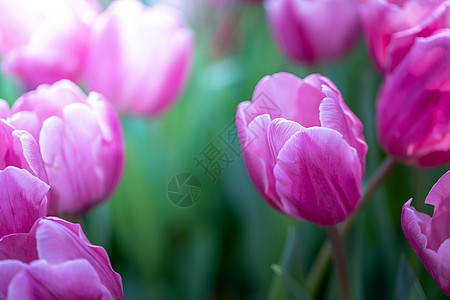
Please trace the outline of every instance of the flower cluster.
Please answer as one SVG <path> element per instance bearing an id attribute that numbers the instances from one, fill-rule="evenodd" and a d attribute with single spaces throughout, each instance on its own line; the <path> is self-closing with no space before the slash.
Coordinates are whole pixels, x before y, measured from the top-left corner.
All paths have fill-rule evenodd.
<path id="1" fill-rule="evenodd" d="M 97 1 L 80 0 L 0 0 L 0 54 L 3 72 L 18 79 L 28 91 L 18 98 L 10 108 L 6 101 L 0 99 L 0 299 L 123 299 L 121 276 L 113 270 L 106 251 L 90 243 L 80 225 L 68 222 L 62 218 L 76 219 L 114 194 L 122 176 L 125 158 L 124 142 L 120 120 L 115 108 L 126 113 L 148 116 L 159 114 L 170 106 L 179 95 L 187 79 L 193 54 L 193 33 L 178 10 L 161 5 L 146 7 L 136 0 L 121 0 L 113 2 L 103 13 Z M 87 96 L 76 83 L 85 83 L 90 92 Z"/>
<path id="2" fill-rule="evenodd" d="M 450 162 L 450 2 L 442 0 L 434 1 L 407 0 L 403 1 L 385 0 L 365 0 L 360 2 L 349 0 L 266 0 L 264 4 L 271 29 L 279 46 L 289 59 L 314 66 L 341 56 L 352 45 L 358 31 L 358 12 L 370 53 L 377 67 L 384 77 L 376 104 L 377 135 L 381 146 L 394 160 L 418 167 L 436 167 Z M 360 199 L 367 147 L 362 136 L 362 124 L 346 105 L 339 91 L 330 80 L 317 74 L 301 79 L 291 74 L 279 73 L 262 79 L 255 88 L 252 102 L 243 102 L 237 108 L 236 121 L 244 159 L 250 179 L 266 202 L 282 213 L 294 218 L 306 220 L 322 226 L 334 225 L 347 219 L 357 206 Z M 402 225 L 407 238 L 443 291 L 450 296 L 450 280 L 449 271 L 450 253 L 447 248 L 450 233 L 448 228 L 449 176 L 448 172 L 434 186 L 425 202 L 436 207 L 432 218 L 415 211 L 408 200 L 403 209 Z M 267 101 L 273 102 L 272 109 L 267 105 Z"/>

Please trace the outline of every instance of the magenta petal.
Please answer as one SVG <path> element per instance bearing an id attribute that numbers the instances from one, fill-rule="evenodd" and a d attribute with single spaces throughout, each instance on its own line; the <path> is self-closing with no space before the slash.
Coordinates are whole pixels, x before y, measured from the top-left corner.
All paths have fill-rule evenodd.
<path id="1" fill-rule="evenodd" d="M 1 99 L 0 100 L 0 118 L 7 119 L 9 116 L 9 106 L 7 102 Z"/>
<path id="2" fill-rule="evenodd" d="M 77 224 L 70 223 L 58 218 L 44 218 L 39 221 L 39 225 L 36 232 L 37 250 L 40 258 L 45 260 L 52 264 L 61 264 L 68 260 L 81 259 L 86 259 L 98 274 L 103 285 L 110 291 L 114 298 L 121 299 L 123 298 L 122 284 L 120 275 L 113 270 L 106 252 L 102 247 L 92 245 L 87 239 L 82 231 L 81 227 Z"/>
<path id="3" fill-rule="evenodd" d="M 325 98 L 320 105 L 320 121 L 322 126 L 328 128 L 333 129 L 341 133 L 349 145 L 356 149 L 358 153 L 358 156 L 362 166 L 365 166 L 365 158 L 367 151 L 367 145 L 364 140 L 362 133 L 362 124 L 353 114 L 347 107 L 344 108 L 348 110 L 347 114 L 336 98 Z M 361 169 L 362 176 L 364 172 L 364 168 Z"/>
<path id="4" fill-rule="evenodd" d="M 450 172 L 447 172 L 435 185 L 430 192 L 425 202 L 436 206 L 432 218 L 427 215 L 416 211 L 411 205 L 411 199 L 403 206 L 401 218 L 402 227 L 405 235 L 414 250 L 417 254 L 428 271 L 432 276 L 443 292 L 450 296 L 450 220 L 449 216 L 450 208 L 450 192 L 448 183 L 450 176 Z"/>
<path id="5" fill-rule="evenodd" d="M 377 105 L 377 132 L 380 143 L 385 150 L 397 159 L 405 161 L 417 166 L 426 167 L 431 167 L 450 161 L 450 80 L 447 75 L 450 71 L 450 64 L 448 58 L 450 54 L 450 30 L 445 30 L 427 38 L 418 38 L 408 54 L 394 71 L 386 77 L 379 95 Z"/>
<path id="6" fill-rule="evenodd" d="M 25 233 L 11 234 L 4 237 L 0 239 L 0 260 L 9 260 L 7 259 L 19 260 L 23 262 L 28 263 L 39 258 L 36 249 L 36 240 L 33 232 L 31 233 Z M 33 231 L 35 227 L 31 230 Z"/>
<path id="7" fill-rule="evenodd" d="M 8 293 L 8 299 L 47 299 L 51 300 L 66 299 L 98 299 L 102 299 L 103 293 L 101 284 L 98 275 L 88 261 L 83 259 L 64 262 L 53 266 L 44 260 L 40 260 L 33 262 L 23 271 L 13 278 L 9 286 Z"/>
<path id="8" fill-rule="evenodd" d="M 13 136 L 15 151 L 16 153 L 20 153 L 24 160 L 21 165 L 25 169 L 43 181 L 48 182 L 47 174 L 45 168 L 42 158 L 39 146 L 38 144 L 31 134 L 25 131 L 21 130 L 16 130 L 13 132 Z"/>
<path id="9" fill-rule="evenodd" d="M 286 213 L 293 217 L 307 220 L 322 226 L 330 226 L 345 220 L 355 209 L 360 195 L 361 173 L 361 166 L 355 149 L 350 147 L 341 134 L 334 130 L 323 128 L 310 128 L 303 131 L 297 132 L 285 145 L 278 155 L 278 162 L 275 167 L 276 189 L 283 205 Z"/>
<path id="10" fill-rule="evenodd" d="M 3 260 L 1 261 L 0 262 L 0 299 L 7 299 L 8 287 L 11 281 L 16 274 L 23 270 L 27 267 L 27 265 L 17 260 Z"/>
<path id="11" fill-rule="evenodd" d="M 288 73 L 278 73 L 271 76 L 266 76 L 262 79 L 260 81 L 256 87 L 252 97 L 251 106 L 246 109 L 245 114 L 247 124 L 258 115 L 268 114 L 272 120 L 279 117 L 283 117 L 288 120 L 297 121 L 297 111 L 299 107 L 297 103 L 298 99 L 298 90 L 303 85 L 303 81 L 296 76 Z"/>
<path id="12" fill-rule="evenodd" d="M 0 203 L 0 233 L 0 237 L 14 233 L 27 233 L 32 227 L 35 221 L 46 214 L 47 210 L 47 202 L 46 195 L 49 189 L 48 185 L 31 174 L 27 171 L 13 167 L 8 167 L 0 172 Z"/>

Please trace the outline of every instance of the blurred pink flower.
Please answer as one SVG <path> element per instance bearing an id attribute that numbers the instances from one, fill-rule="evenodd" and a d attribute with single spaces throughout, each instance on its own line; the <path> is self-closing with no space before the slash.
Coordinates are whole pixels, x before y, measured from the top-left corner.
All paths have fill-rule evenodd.
<path id="1" fill-rule="evenodd" d="M 445 0 L 363 0 L 360 6 L 360 13 L 367 42 L 373 59 L 379 70 L 383 73 L 394 70 L 406 55 L 414 43 L 416 37 L 428 37 L 439 29 L 450 27 L 450 2 Z"/>
<path id="2" fill-rule="evenodd" d="M 8 235 L 0 239 L 0 299 L 123 299 L 121 276 L 113 270 L 106 251 L 102 247 L 91 245 L 78 224 L 73 224 L 58 218 L 50 217 L 38 219 L 29 233 L 23 233 Z"/>
<path id="3" fill-rule="evenodd" d="M 416 42 L 408 54 L 394 71 L 387 75 L 380 91 L 377 104 L 377 128 L 379 141 L 385 151 L 397 159 L 402 160 L 413 165 L 423 167 L 431 167 L 450 162 L 450 30 L 447 29 L 427 38 L 417 38 Z"/>
<path id="4" fill-rule="evenodd" d="M 51 187 L 49 210 L 50 214 L 63 214 L 76 215 L 84 212 L 110 196 L 118 184 L 122 174 L 124 161 L 124 146 L 120 121 L 112 106 L 99 94 L 93 92 L 87 96 L 72 82 L 64 80 L 51 85 L 41 85 L 34 91 L 29 92 L 20 97 L 12 107 L 10 121 L 17 128 L 26 130 L 32 134 L 39 143 Z"/>
<path id="5" fill-rule="evenodd" d="M 185 20 L 181 13 L 173 8 L 161 4 L 150 7 L 145 7 L 137 0 L 119 0 L 113 2 L 106 11 L 101 14 L 93 26 L 85 76 L 86 82 L 90 90 L 100 92 L 120 110 L 126 113 L 138 115 L 152 116 L 160 113 L 169 107 L 177 98 L 185 85 L 193 57 L 194 37 L 192 30 L 186 26 Z"/>
<path id="6" fill-rule="evenodd" d="M 318 74 L 310 75 L 303 80 L 291 74 L 279 73 L 262 79 L 255 89 L 252 102 L 243 102 L 238 107 L 236 121 L 244 159 L 249 176 L 259 192 L 270 205 L 279 211 L 294 218 L 307 220 L 322 226 L 334 225 L 346 219 L 356 208 L 361 193 L 360 188 L 364 170 L 367 147 L 362 134 L 362 124 L 346 105 L 339 91 L 329 79 Z"/>
<path id="7" fill-rule="evenodd" d="M 46 215 L 47 211 L 47 193 L 49 189 L 47 177 L 38 145 L 33 137 L 29 133 L 22 130 L 16 130 L 3 119 L 0 119 L 0 231 L 0 238 L 8 234 L 28 232 L 38 218 Z M 0 106 L 4 104 L 0 99 Z"/>
<path id="8" fill-rule="evenodd" d="M 412 199 L 406 202 L 402 209 L 401 222 L 404 233 L 412 247 L 417 254 L 428 271 L 445 294 L 450 296 L 450 197 L 450 172 L 446 172 L 432 188 L 424 203 L 434 205 L 434 212 L 432 217 L 416 211 L 411 205 Z"/>
<path id="9" fill-rule="evenodd" d="M 278 44 L 283 52 L 292 60 L 302 62 L 313 64 L 320 63 L 338 58 L 344 54 L 354 43 L 357 37 L 359 29 L 359 20 L 357 12 L 357 1 L 353 0 L 318 0 L 314 1 L 306 0 L 267 0 L 264 4 L 273 33 Z"/>
<path id="10" fill-rule="evenodd" d="M 81 76 L 85 59 L 89 34 L 89 24 L 94 18 L 98 9 L 97 2 L 89 0 L 0 0 L 0 55 L 3 59 L 3 70 L 7 73 L 17 77 L 21 80 L 27 89 L 32 89 L 43 83 L 53 83 L 61 79 L 68 79 L 77 81 Z"/>

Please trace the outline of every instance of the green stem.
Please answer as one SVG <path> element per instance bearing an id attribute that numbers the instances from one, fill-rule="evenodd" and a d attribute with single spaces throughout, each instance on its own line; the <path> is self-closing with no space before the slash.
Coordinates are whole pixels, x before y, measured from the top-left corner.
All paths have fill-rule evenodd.
<path id="1" fill-rule="evenodd" d="M 396 164 L 396 161 L 388 155 L 366 184 L 357 209 L 343 224 L 339 226 L 339 230 L 342 236 L 346 234 L 357 217 L 362 211 L 377 190 L 394 168 Z M 329 241 L 327 239 L 322 246 L 310 270 L 306 285 L 314 296 L 317 292 L 326 270 L 330 263 L 331 255 L 331 249 Z"/>
<path id="2" fill-rule="evenodd" d="M 351 298 L 350 288 L 348 275 L 346 263 L 345 256 L 341 239 L 341 235 L 337 226 L 331 226 L 327 228 L 328 238 L 331 244 L 334 262 L 336 270 L 336 274 L 338 278 L 342 297 L 343 300 L 350 300 Z"/>

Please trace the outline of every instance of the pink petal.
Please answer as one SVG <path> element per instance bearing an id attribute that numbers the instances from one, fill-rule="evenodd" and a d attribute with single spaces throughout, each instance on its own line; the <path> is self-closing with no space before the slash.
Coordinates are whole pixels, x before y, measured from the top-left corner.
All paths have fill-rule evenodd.
<path id="1" fill-rule="evenodd" d="M 360 195 L 361 175 L 361 166 L 355 149 L 350 146 L 337 131 L 325 128 L 318 128 L 314 127 L 296 133 L 285 145 L 278 155 L 278 161 L 275 167 L 276 189 L 287 214 L 295 218 L 305 219 L 322 226 L 333 225 L 342 221 L 351 214 L 356 207 Z"/>
<path id="2" fill-rule="evenodd" d="M 0 214 L 0 237 L 14 233 L 27 233 L 32 227 L 35 221 L 46 214 L 47 210 L 47 200 L 46 195 L 49 189 L 48 185 L 31 174 L 27 171 L 13 167 L 8 167 L 0 172 L 0 203 L 0 210 L 3 214 Z"/>
<path id="3" fill-rule="evenodd" d="M 8 299 L 61 299 L 103 299 L 103 287 L 95 270 L 86 259 L 78 259 L 55 265 L 50 264 L 44 260 L 40 260 L 33 262 L 24 270 L 15 276 L 11 282 L 8 289 Z"/>
<path id="4" fill-rule="evenodd" d="M 78 259 L 86 259 L 99 276 L 102 283 L 111 293 L 115 298 L 122 299 L 123 297 L 121 278 L 112 268 L 106 251 L 101 247 L 92 245 L 86 238 L 79 225 L 70 223 L 58 218 L 42 218 L 36 231 L 37 249 L 40 258 L 45 260 L 52 264 L 58 264 L 63 263 L 69 260 Z"/>
<path id="5" fill-rule="evenodd" d="M 3 260 L 1 261 L 0 262 L 0 299 L 7 299 L 8 287 L 11 281 L 15 275 L 23 270 L 27 267 L 27 265 L 17 260 Z"/>
<path id="6" fill-rule="evenodd" d="M 419 38 L 409 53 L 398 67 L 386 79 L 381 89 L 377 105 L 377 131 L 380 142 L 384 149 L 392 155 L 397 158 L 418 166 L 429 167 L 436 166 L 450 160 L 450 104 L 448 100 L 450 96 L 450 79 L 443 74 L 450 74 L 450 62 L 447 58 L 450 54 L 450 31 L 447 30 L 428 38 Z"/>
<path id="7" fill-rule="evenodd" d="M 0 100 L 0 118 L 7 119 L 9 116 L 10 112 L 9 106 L 7 102 L 1 99 Z"/>

